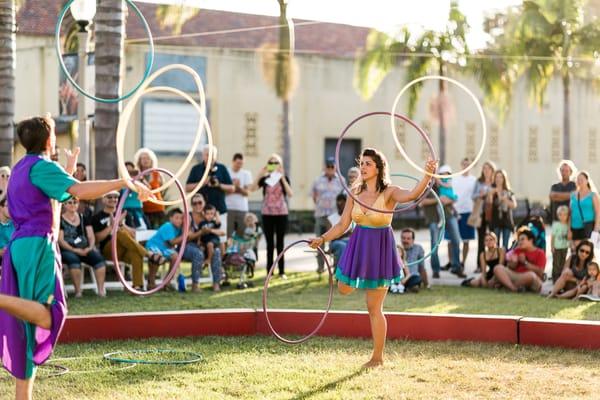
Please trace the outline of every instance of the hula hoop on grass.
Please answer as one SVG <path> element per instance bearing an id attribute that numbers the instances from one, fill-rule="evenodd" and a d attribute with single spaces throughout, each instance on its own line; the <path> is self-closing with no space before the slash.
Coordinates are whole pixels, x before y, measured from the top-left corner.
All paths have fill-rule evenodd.
<path id="1" fill-rule="evenodd" d="M 353 194 L 351 190 L 344 181 L 339 161 L 342 142 L 349 129 L 359 121 L 365 118 L 377 115 L 383 115 L 390 116 L 392 120 L 399 119 L 403 120 L 416 129 L 427 143 L 430 152 L 431 158 L 435 160 L 437 156 L 430 139 L 425 131 L 413 121 L 407 117 L 399 114 L 393 114 L 389 112 L 369 112 L 361 115 L 349 123 L 343 130 L 338 139 L 335 152 L 335 158 L 336 172 L 344 189 L 352 199 L 360 205 L 369 210 L 380 213 L 389 214 L 397 213 L 411 209 L 417 206 L 425 197 L 426 193 L 433 185 L 433 180 L 430 180 L 426 189 L 420 194 L 418 198 L 413 201 L 401 205 L 393 210 L 377 209 L 359 200 L 357 196 Z"/>
<path id="2" fill-rule="evenodd" d="M 150 49 L 143 77 L 137 85 L 127 93 L 117 98 L 103 98 L 97 97 L 85 91 L 85 89 L 80 87 L 70 74 L 64 62 L 62 55 L 60 41 L 60 32 L 62 23 L 70 7 L 75 0 L 69 0 L 62 9 L 59 15 L 55 28 L 55 48 L 59 63 L 60 68 L 65 75 L 67 79 L 79 93 L 92 100 L 103 103 L 118 103 L 132 96 L 142 85 L 147 79 L 151 72 L 154 60 L 154 44 L 151 30 L 147 21 L 138 7 L 134 4 L 132 0 L 126 0 L 126 2 L 135 12 L 141 20 L 145 30 L 148 36 Z"/>
<path id="3" fill-rule="evenodd" d="M 175 262 L 169 272 L 160 284 L 154 288 L 148 291 L 141 291 L 134 288 L 126 281 L 120 267 L 117 250 L 117 232 L 119 227 L 119 223 L 114 223 L 111 229 L 111 241 L 112 257 L 116 272 L 118 277 L 125 289 L 134 294 L 142 296 L 150 295 L 164 288 L 173 278 L 180 264 L 184 253 L 188 235 L 189 225 L 189 215 L 187 202 L 183 201 L 183 214 L 182 241 L 179 246 L 180 248 Z M 130 190 L 126 188 L 122 195 L 115 213 L 114 221 L 120 221 L 124 204 Z M 150 168 L 140 173 L 136 178 L 136 180 L 154 171 L 161 172 L 173 177 L 172 173 L 165 169 L 159 168 Z M 178 180 L 175 180 L 177 188 L 182 198 L 186 196 L 181 184 Z"/>
<path id="4" fill-rule="evenodd" d="M 140 350 L 118 351 L 104 354 L 103 358 L 109 361 L 119 363 L 154 365 L 183 365 L 197 363 L 203 360 L 203 357 L 199 353 L 184 351 L 165 349 L 143 349 L 145 350 Z M 186 355 L 188 358 L 181 360 L 152 360 L 140 358 L 141 359 L 135 359 L 124 357 L 127 355 L 145 355 L 147 354 L 177 354 Z"/>
<path id="5" fill-rule="evenodd" d="M 50 361 L 46 362 L 48 363 L 42 364 L 37 366 L 37 372 L 36 377 L 39 379 L 47 379 L 56 377 L 64 375 L 68 373 L 69 369 L 66 367 L 49 363 Z M 5 381 L 14 379 L 12 375 L 11 376 L 8 372 L 4 372 L 5 376 L 0 376 L 0 381 Z M 56 371 L 52 373 L 39 373 L 47 369 Z M 2 372 L 0 372 L 0 375 L 2 375 Z"/>
<path id="6" fill-rule="evenodd" d="M 437 243 L 433 246 L 430 252 L 419 259 L 405 264 L 407 266 L 415 265 L 431 257 L 432 254 L 436 251 L 443 240 L 444 236 L 446 222 L 443 205 L 437 193 L 436 193 L 433 188 L 429 189 L 435 198 L 438 204 L 438 213 L 440 216 L 441 223 L 441 227 L 439 232 L 438 239 Z M 399 173 L 395 173 L 390 176 L 397 177 L 406 177 L 418 182 L 419 180 L 418 178 L 405 174 Z"/>
<path id="7" fill-rule="evenodd" d="M 279 254 L 269 270 L 265 281 L 262 298 L 264 315 L 268 326 L 273 335 L 282 342 L 288 344 L 297 344 L 305 342 L 317 333 L 323 325 L 328 314 L 331 308 L 333 297 L 334 288 L 333 275 L 333 270 L 323 250 L 319 247 L 317 249 L 327 266 L 329 274 L 329 294 L 327 307 L 320 321 L 314 330 L 307 335 L 299 339 L 295 340 L 285 338 L 278 333 L 274 328 L 269 317 L 267 302 L 268 298 L 268 293 L 267 295 L 270 280 L 273 274 L 274 269 L 287 250 L 296 245 L 302 243 L 311 243 L 307 240 L 299 240 L 289 245 Z"/>
<path id="8" fill-rule="evenodd" d="M 136 364 L 132 364 L 126 365 L 118 368 L 110 368 L 110 364 L 108 367 L 85 370 L 77 370 L 69 369 L 67 374 L 76 374 L 99 373 L 106 372 L 121 371 L 131 369 L 138 365 Z M 108 361 L 103 358 L 96 356 L 88 356 L 84 357 L 67 357 L 52 359 L 47 362 L 67 362 L 75 360 L 89 360 L 96 359 L 100 360 L 105 363 Z"/>

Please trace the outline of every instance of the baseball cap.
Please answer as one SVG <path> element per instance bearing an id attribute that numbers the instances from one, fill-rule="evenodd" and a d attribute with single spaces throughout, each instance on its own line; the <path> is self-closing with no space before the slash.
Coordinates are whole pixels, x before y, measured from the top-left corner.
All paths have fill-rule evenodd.
<path id="1" fill-rule="evenodd" d="M 335 158 L 333 157 L 327 157 L 326 160 L 325 165 L 328 166 L 335 166 Z"/>
<path id="2" fill-rule="evenodd" d="M 444 165 L 439 168 L 438 174 L 444 174 L 446 173 L 451 174 L 452 172 L 451 167 L 448 165 Z"/>

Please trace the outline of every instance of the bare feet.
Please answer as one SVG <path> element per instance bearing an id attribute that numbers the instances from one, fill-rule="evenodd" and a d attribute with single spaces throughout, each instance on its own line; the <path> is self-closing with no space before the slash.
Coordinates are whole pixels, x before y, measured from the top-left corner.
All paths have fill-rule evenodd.
<path id="1" fill-rule="evenodd" d="M 219 292 L 221 291 L 220 286 L 218 283 L 214 283 L 213 286 L 213 291 L 215 292 Z"/>
<path id="2" fill-rule="evenodd" d="M 375 359 L 371 358 L 367 363 L 363 364 L 362 368 L 365 369 L 369 369 L 378 367 L 383 366 L 383 360 L 381 359 Z"/>
<path id="3" fill-rule="evenodd" d="M 192 291 L 193 293 L 197 293 L 200 292 L 200 289 L 197 283 L 192 283 Z"/>

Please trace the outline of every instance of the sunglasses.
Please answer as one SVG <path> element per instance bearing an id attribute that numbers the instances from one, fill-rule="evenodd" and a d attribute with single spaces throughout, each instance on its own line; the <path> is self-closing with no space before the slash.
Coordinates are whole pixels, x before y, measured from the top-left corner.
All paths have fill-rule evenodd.
<path id="1" fill-rule="evenodd" d="M 587 250 L 583 249 L 579 249 L 579 253 L 585 254 L 589 255 L 591 252 Z"/>
<path id="2" fill-rule="evenodd" d="M 65 204 L 78 204 L 79 202 L 75 200 L 69 200 L 65 202 L 67 203 Z"/>
<path id="3" fill-rule="evenodd" d="M 11 176 L 6 174 L 1 174 L 0 177 L 4 178 L 8 178 Z"/>
<path id="4" fill-rule="evenodd" d="M 277 165 L 280 163 L 277 161 L 270 161 L 269 160 L 268 165 Z"/>

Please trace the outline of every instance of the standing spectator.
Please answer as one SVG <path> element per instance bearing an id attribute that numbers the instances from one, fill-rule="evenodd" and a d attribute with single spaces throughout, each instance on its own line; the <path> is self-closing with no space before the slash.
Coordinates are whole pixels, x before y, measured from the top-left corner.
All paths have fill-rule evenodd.
<path id="1" fill-rule="evenodd" d="M 482 167 L 480 176 L 477 181 L 475 187 L 472 197 L 474 201 L 473 209 L 469 224 L 477 229 L 478 247 L 477 258 L 485 249 L 485 245 L 484 243 L 485 235 L 488 229 L 488 225 L 491 219 L 491 204 L 486 203 L 487 194 L 491 190 L 494 179 L 494 173 L 496 169 L 494 163 L 490 161 L 486 161 Z"/>
<path id="2" fill-rule="evenodd" d="M 281 157 L 277 154 L 272 154 L 269 158 L 266 166 L 261 169 L 253 185 L 253 189 L 262 188 L 263 194 L 263 202 L 261 211 L 263 227 L 267 244 L 267 271 L 272 267 L 274 256 L 275 246 L 278 254 L 282 253 L 284 246 L 284 236 L 286 231 L 288 219 L 288 212 L 287 199 L 293 195 L 289 179 L 285 172 Z M 279 263 L 279 277 L 286 280 L 284 257 L 281 257 Z"/>
<path id="3" fill-rule="evenodd" d="M 326 160 L 324 171 L 313 183 L 312 188 L 312 198 L 315 205 L 314 215 L 315 219 L 315 235 L 318 237 L 325 233 L 330 227 L 328 217 L 336 212 L 336 196 L 343 191 L 343 186 L 335 173 L 335 160 L 331 157 Z M 317 271 L 320 275 L 324 270 L 324 261 L 317 252 L 318 267 Z"/>
<path id="4" fill-rule="evenodd" d="M 234 189 L 233 193 L 227 194 L 225 200 L 226 201 L 227 213 L 226 231 L 227 237 L 232 237 L 234 230 L 240 238 L 244 232 L 244 219 L 249 210 L 248 197 L 249 193 L 249 189 L 253 181 L 251 172 L 243 168 L 244 162 L 244 158 L 242 153 L 234 153 L 231 167 L 228 171 L 232 180 Z"/>
<path id="5" fill-rule="evenodd" d="M 569 206 L 570 200 L 570 194 L 576 190 L 576 183 L 572 180 L 576 173 L 576 168 L 571 160 L 561 160 L 557 169 L 557 174 L 560 181 L 552 185 L 549 196 L 550 200 L 550 214 L 553 221 L 558 221 L 558 216 L 557 211 L 560 206 Z"/>
<path id="6" fill-rule="evenodd" d="M 192 210 L 190 214 L 190 231 L 184 252 L 183 259 L 192 262 L 192 292 L 199 292 L 198 284 L 205 258 L 204 253 L 199 245 L 199 239 L 202 234 L 208 231 L 200 227 L 204 219 L 204 214 L 205 200 L 202 194 L 196 193 L 192 198 Z M 211 272 L 213 283 L 213 291 L 217 292 L 220 291 L 220 285 L 222 274 L 221 251 L 219 247 L 215 247 L 212 259 L 209 260 L 210 264 Z"/>
<path id="7" fill-rule="evenodd" d="M 448 267 L 452 273 L 462 278 L 466 277 L 463 271 L 463 267 L 460 261 L 460 235 L 457 216 L 454 207 L 454 203 L 458 199 L 452 188 L 451 178 L 437 179 L 439 195 L 441 201 L 444 206 L 444 210 L 446 222 L 444 237 L 449 241 L 448 246 L 449 260 Z M 450 166 L 446 165 L 439 168 L 438 174 L 443 175 L 450 175 L 452 172 Z"/>
<path id="8" fill-rule="evenodd" d="M 506 172 L 503 170 L 496 170 L 494 177 L 494 183 L 487 196 L 486 202 L 492 206 L 491 221 L 489 221 L 489 229 L 495 233 L 497 237 L 499 246 L 501 245 L 504 249 L 508 249 L 509 241 L 513 233 L 514 227 L 513 214 L 513 210 L 518 205 L 510 186 Z"/>
<path id="9" fill-rule="evenodd" d="M 12 220 L 10 219 L 9 210 L 6 197 L 0 198 L 0 261 L 1 261 L 6 247 L 10 241 L 12 235 L 15 229 Z M 0 274 L 1 276 L 1 269 Z"/>
<path id="10" fill-rule="evenodd" d="M 221 217 L 221 227 L 223 231 L 227 232 L 227 206 L 225 200 L 225 195 L 229 193 L 234 193 L 235 189 L 230 175 L 225 165 L 217 162 L 217 151 L 216 147 L 212 146 L 213 153 L 214 157 L 208 173 L 209 178 L 199 191 L 204 197 L 207 203 L 215 206 Z M 204 147 L 202 155 L 203 161 L 192 168 L 186 183 L 186 191 L 192 191 L 205 173 L 210 148 L 208 145 Z M 220 239 L 221 243 L 225 243 L 227 239 L 225 235 Z"/>
<path id="11" fill-rule="evenodd" d="M 569 299 L 575 297 L 577 293 L 577 286 L 586 279 L 588 266 L 594 259 L 594 248 L 592 243 L 588 239 L 583 239 L 577 245 L 574 253 L 569 257 L 559 278 L 554 285 L 551 292 L 548 297 L 556 297 Z M 566 289 L 564 293 L 560 293 L 562 289 Z"/>
<path id="12" fill-rule="evenodd" d="M 438 212 L 438 204 L 434 196 L 429 192 L 425 199 L 421 202 L 421 206 L 424 213 L 425 222 L 428 227 L 430 235 L 430 245 L 432 250 L 438 241 L 440 233 L 440 216 Z M 437 247 L 431 254 L 430 259 L 430 263 L 432 271 L 432 277 L 436 279 L 440 278 L 440 268 L 441 270 Z M 437 192 L 437 185 L 435 185 L 433 189 Z"/>
<path id="13" fill-rule="evenodd" d="M 119 227 L 117 234 L 117 253 L 118 259 L 131 265 L 132 269 L 132 284 L 135 289 L 139 290 L 143 290 L 144 283 L 143 270 L 143 260 L 146 255 L 149 259 L 149 264 L 158 263 L 160 257 L 147 252 L 145 248 L 135 240 L 135 229 L 124 224 L 126 213 L 122 214 L 120 221 L 115 221 L 114 217 L 120 193 L 116 191 L 112 191 L 105 194 L 102 199 L 103 205 L 103 209 L 94 215 L 92 219 L 92 227 L 95 234 L 95 239 L 101 252 L 106 259 L 112 259 L 111 234 L 113 225 L 118 223 Z"/>
<path id="14" fill-rule="evenodd" d="M 534 245 L 534 235 L 528 228 L 523 227 L 518 230 L 518 247 L 506 254 L 507 266 L 497 265 L 494 269 L 494 275 L 497 281 L 503 286 L 513 292 L 529 289 L 534 292 L 539 293 L 542 287 L 542 279 L 546 263 L 546 259 L 545 252 Z"/>
<path id="15" fill-rule="evenodd" d="M 136 230 L 146 230 L 150 225 L 143 212 L 143 203 L 140 201 L 136 192 L 129 190 L 122 209 L 126 212 L 125 224 L 130 227 Z M 140 173 L 135 166 L 135 164 L 127 160 L 125 163 L 130 176 L 135 177 Z M 122 195 L 128 190 L 122 189 L 119 194 Z"/>
<path id="16" fill-rule="evenodd" d="M 350 168 L 349 169 L 347 173 L 348 179 L 348 187 L 352 188 L 352 187 L 359 177 L 360 175 L 360 170 L 358 167 L 354 166 Z"/>
<path id="17" fill-rule="evenodd" d="M 562 270 L 564 266 L 569 246 L 569 241 L 568 237 L 569 233 L 569 210 L 568 206 L 562 205 L 557 208 L 558 220 L 552 222 L 551 250 L 553 258 L 552 275 L 552 280 L 555 284 L 561 274 Z"/>
<path id="18" fill-rule="evenodd" d="M 584 171 L 580 171 L 577 176 L 577 188 L 575 192 L 571 193 L 570 203 L 571 213 L 571 228 L 573 244 L 576 247 L 581 240 L 590 239 L 592 231 L 600 231 L 600 202 L 597 191 L 590 178 L 588 173 Z"/>
<path id="19" fill-rule="evenodd" d="M 504 248 L 498 246 L 498 239 L 494 232 L 486 232 L 485 243 L 486 249 L 479 257 L 479 268 L 481 271 L 481 275 L 477 278 L 469 278 L 463 281 L 461 285 L 467 287 L 471 287 L 494 288 L 497 282 L 494 276 L 494 270 L 496 267 L 505 265 L 505 256 L 506 252 Z"/>
<path id="20" fill-rule="evenodd" d="M 77 162 L 76 166 L 76 170 L 74 171 L 73 176 L 76 179 L 81 182 L 87 181 L 87 170 L 85 164 L 81 163 L 82 162 Z"/>
<path id="21" fill-rule="evenodd" d="M 334 256 L 334 269 L 338 263 L 348 244 L 349 238 L 352 232 L 352 227 L 350 227 L 343 235 L 334 240 L 330 242 L 329 247 L 331 252 Z M 336 198 L 336 205 L 337 211 L 333 214 L 328 217 L 328 221 L 331 229 L 341 218 L 343 211 L 345 207 L 347 198 L 344 193 L 339 193 Z"/>
<path id="22" fill-rule="evenodd" d="M 465 266 L 469 251 L 469 241 L 475 239 L 475 229 L 467 223 L 471 215 L 473 208 L 473 201 L 472 196 L 477 180 L 474 176 L 470 174 L 470 171 L 466 171 L 462 175 L 455 177 L 452 182 L 453 188 L 458 198 L 454 205 L 455 208 L 458 214 L 458 220 L 459 230 L 463 246 L 462 251 L 462 265 Z M 468 167 L 470 163 L 470 158 L 464 158 L 461 163 L 461 168 L 464 169 Z"/>
<path id="23" fill-rule="evenodd" d="M 425 269 L 425 264 L 423 259 L 425 254 L 423 247 L 419 244 L 415 243 L 415 231 L 410 228 L 406 228 L 401 231 L 401 243 L 405 253 L 406 264 L 409 270 L 410 277 L 414 276 L 418 278 L 409 279 L 404 285 L 409 291 L 412 287 L 414 291 L 418 291 L 418 287 L 422 281 L 426 288 L 430 288 L 427 273 Z M 418 260 L 422 260 L 417 263 L 414 262 Z"/>
<path id="24" fill-rule="evenodd" d="M 142 208 L 150 229 L 156 229 L 164 222 L 165 216 L 165 206 L 151 201 L 144 201 L 142 207 Z M 149 169 L 157 167 L 157 158 L 155 153 L 151 150 L 147 148 L 141 148 L 134 154 L 134 163 L 140 173 Z M 163 182 L 160 172 L 154 171 L 142 177 L 142 182 L 148 187 L 153 190 L 162 186 Z M 162 194 L 158 192 L 154 194 L 154 195 L 157 200 L 163 200 Z"/>
<path id="25" fill-rule="evenodd" d="M 74 197 L 65 202 L 65 209 L 61 217 L 58 241 L 61 250 L 61 254 L 63 262 L 68 268 L 75 288 L 75 297 L 78 298 L 82 296 L 81 280 L 81 263 L 83 262 L 89 265 L 93 268 L 98 290 L 98 294 L 101 298 L 106 296 L 104 285 L 106 270 L 106 263 L 104 258 L 95 247 L 95 239 L 93 230 L 90 221 L 84 219 L 83 215 L 78 213 L 78 200 Z"/>
<path id="26" fill-rule="evenodd" d="M 10 177 L 11 171 L 10 167 L 6 166 L 2 166 L 1 168 L 0 166 L 0 198 L 1 198 L 5 197 L 8 184 L 8 181 Z"/>
<path id="27" fill-rule="evenodd" d="M 79 200 L 78 212 L 83 215 L 85 219 L 90 221 L 93 216 L 94 210 L 94 201 Z M 76 164 L 76 168 L 73 174 L 74 178 L 81 182 L 87 181 L 87 172 L 85 164 L 79 162 Z"/>

